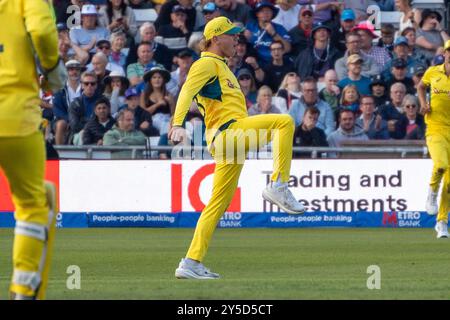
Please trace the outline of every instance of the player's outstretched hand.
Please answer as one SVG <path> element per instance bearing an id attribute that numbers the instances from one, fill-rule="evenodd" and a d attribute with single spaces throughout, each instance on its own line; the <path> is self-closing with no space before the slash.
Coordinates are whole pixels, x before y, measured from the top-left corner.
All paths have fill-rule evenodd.
<path id="1" fill-rule="evenodd" d="M 186 131 L 183 127 L 175 126 L 173 127 L 171 127 L 168 134 L 168 139 L 174 144 L 178 144 L 178 143 L 186 141 L 186 136 L 187 138 Z"/>

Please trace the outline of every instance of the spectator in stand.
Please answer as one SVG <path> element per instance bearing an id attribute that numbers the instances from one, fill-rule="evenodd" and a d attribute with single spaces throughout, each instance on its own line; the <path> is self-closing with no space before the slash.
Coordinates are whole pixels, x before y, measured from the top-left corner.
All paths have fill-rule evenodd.
<path id="1" fill-rule="evenodd" d="M 178 65 L 177 69 L 171 72 L 171 78 L 166 87 L 171 94 L 176 98 L 177 98 L 182 86 L 186 80 L 189 71 L 191 66 L 194 61 L 193 52 L 189 50 L 184 50 L 179 52 L 176 58 L 176 65 Z"/>
<path id="2" fill-rule="evenodd" d="M 166 88 L 166 84 L 170 81 L 170 73 L 160 65 L 156 65 L 144 74 L 143 80 L 146 84 L 145 89 L 142 93 L 140 103 L 141 107 L 152 115 L 153 126 L 159 130 L 160 135 L 168 134 L 169 123 L 175 107 L 175 102 L 174 97 L 170 94 Z"/>
<path id="3" fill-rule="evenodd" d="M 199 32 L 203 33 L 206 23 L 210 21 L 215 18 L 220 16 L 220 11 L 219 9 L 214 2 L 207 2 L 202 8 L 201 14 L 202 13 L 203 14 L 205 22 L 199 27 L 194 31 Z"/>
<path id="4" fill-rule="evenodd" d="M 401 35 L 402 36 L 406 38 L 408 43 L 408 56 L 409 56 L 415 61 L 424 66 L 428 66 L 428 63 L 426 58 L 418 49 L 417 51 L 416 42 L 416 31 L 413 27 L 409 27 L 404 29 Z M 400 35 L 398 38 L 401 38 Z"/>
<path id="5" fill-rule="evenodd" d="M 97 75 L 93 72 L 86 71 L 81 75 L 82 91 L 81 95 L 73 100 L 69 107 L 69 129 L 70 127 L 69 143 L 76 145 L 80 145 L 83 141 L 81 132 L 87 122 L 92 116 L 94 112 L 95 103 L 101 96 L 97 90 L 97 83 L 98 85 Z"/>
<path id="6" fill-rule="evenodd" d="M 108 29 L 111 33 L 120 32 L 126 34 L 128 41 L 128 45 L 133 41 L 137 33 L 137 24 L 135 16 L 133 10 L 129 7 L 127 5 L 124 0 L 107 0 L 107 4 L 100 9 L 99 24 L 101 26 Z"/>
<path id="7" fill-rule="evenodd" d="M 145 42 L 141 42 L 137 48 L 138 60 L 137 62 L 132 64 L 128 65 L 127 70 L 127 77 L 130 81 L 130 86 L 135 86 L 142 82 L 145 70 L 150 68 L 155 65 L 156 65 L 156 61 L 154 59 L 154 52 L 150 43 Z"/>
<path id="8" fill-rule="evenodd" d="M 403 139 L 406 134 L 406 127 L 403 122 L 398 121 L 404 116 L 404 111 L 402 107 L 403 101 L 406 94 L 406 88 L 404 84 L 399 82 L 392 85 L 390 89 L 390 93 L 391 103 L 385 106 L 379 110 L 380 114 L 384 120 L 386 120 L 388 124 L 388 129 L 391 139 Z"/>
<path id="9" fill-rule="evenodd" d="M 429 9 L 425 9 L 422 13 L 422 19 L 419 24 L 420 28 L 417 30 L 416 37 L 416 43 L 419 52 L 423 54 L 426 58 L 428 62 L 431 62 L 435 55 L 437 49 L 443 46 L 446 41 L 450 39 L 450 38 L 446 31 L 442 28 L 441 24 L 442 16 L 438 11 L 434 11 Z"/>
<path id="10" fill-rule="evenodd" d="M 375 103 L 373 96 L 366 96 L 362 95 L 360 99 L 360 110 L 361 114 L 356 121 L 356 125 L 363 128 L 364 132 L 370 140 L 386 140 L 390 138 L 387 126 L 387 122 L 376 112 Z"/>
<path id="11" fill-rule="evenodd" d="M 375 3 L 379 6 L 381 11 L 395 11 L 395 4 L 394 0 L 375 0 Z"/>
<path id="12" fill-rule="evenodd" d="M 298 23 L 294 28 L 290 29 L 288 33 L 291 39 L 291 50 L 290 55 L 295 58 L 300 52 L 309 47 L 312 46 L 312 39 L 311 35 L 313 26 L 313 15 L 314 15 L 312 7 L 308 5 L 305 5 L 301 7 L 298 18 Z"/>
<path id="13" fill-rule="evenodd" d="M 58 47 L 59 55 L 61 59 L 64 63 L 68 62 L 70 60 L 77 60 L 84 65 L 89 59 L 89 53 L 76 46 L 72 46 L 69 33 L 69 29 L 66 23 L 57 23 L 58 37 Z"/>
<path id="14" fill-rule="evenodd" d="M 276 106 L 275 105 L 272 100 L 272 91 L 269 87 L 264 85 L 258 90 L 257 99 L 257 103 L 252 106 L 248 111 L 249 116 L 263 114 L 277 114 L 281 113 L 280 109 Z"/>
<path id="15" fill-rule="evenodd" d="M 336 72 L 332 68 L 325 73 L 324 80 L 325 86 L 319 93 L 319 98 L 329 104 L 334 114 L 336 119 L 337 119 L 339 107 L 339 103 L 340 89 L 338 85 L 337 86 L 338 81 Z"/>
<path id="16" fill-rule="evenodd" d="M 374 31 L 374 26 L 368 21 L 363 21 L 353 28 L 354 31 L 357 31 L 360 36 L 361 42 L 361 51 L 366 55 L 372 57 L 377 65 L 379 71 L 383 70 L 385 65 L 390 62 L 391 58 L 387 50 L 384 48 L 372 45 L 374 39 L 378 38 Z"/>
<path id="17" fill-rule="evenodd" d="M 341 147 L 344 141 L 365 141 L 369 140 L 363 129 L 358 125 L 356 125 L 356 117 L 354 113 L 350 110 L 344 109 L 340 111 L 339 118 L 339 127 L 334 131 L 328 135 L 327 140 L 330 147 Z M 338 156 L 337 152 L 332 154 L 328 155 L 333 158 Z"/>
<path id="18" fill-rule="evenodd" d="M 114 62 L 111 62 L 111 42 L 107 40 L 101 40 L 96 43 L 97 50 L 96 48 L 97 52 L 95 53 L 102 53 L 106 56 L 107 62 L 106 66 L 106 70 L 113 71 L 123 71 L 123 68 L 119 65 Z M 86 66 L 88 71 L 92 71 L 94 69 L 92 61 Z"/>
<path id="19" fill-rule="evenodd" d="M 269 64 L 271 60 L 270 45 L 273 41 L 277 40 L 282 42 L 286 53 L 289 53 L 291 49 L 290 38 L 286 30 L 282 26 L 271 21 L 278 13 L 279 9 L 269 2 L 258 2 L 252 13 L 256 21 L 247 24 L 244 33 L 250 43 L 255 49 L 258 55 L 258 64 L 263 67 Z"/>
<path id="20" fill-rule="evenodd" d="M 181 51 L 187 49 L 187 45 L 191 32 L 187 26 L 187 14 L 184 8 L 179 5 L 175 5 L 177 6 L 172 7 L 171 19 L 171 23 L 160 26 L 158 30 L 158 35 L 156 38 L 156 42 L 162 43 L 168 47 L 172 55 L 175 56 Z"/>
<path id="21" fill-rule="evenodd" d="M 145 146 L 147 138 L 140 130 L 135 130 L 134 115 L 133 110 L 125 109 L 120 111 L 118 116 L 117 123 L 113 128 L 105 133 L 103 140 L 103 145 L 108 146 Z M 111 155 L 113 159 L 122 159 L 131 158 L 132 151 L 113 151 Z"/>
<path id="22" fill-rule="evenodd" d="M 135 125 L 135 129 L 143 132 L 147 137 L 154 136 L 159 136 L 159 131 L 153 125 L 152 119 L 152 115 L 148 112 L 139 106 L 140 102 L 140 95 L 136 89 L 133 87 L 128 89 L 125 93 L 125 103 L 119 110 L 119 112 L 124 109 L 128 109 L 133 111 L 135 119 L 134 118 Z"/>
<path id="23" fill-rule="evenodd" d="M 247 110 L 251 108 L 254 104 L 256 104 L 257 93 L 256 82 L 254 77 L 252 73 L 249 69 L 245 68 L 242 68 L 238 71 L 237 76 L 238 82 L 246 100 L 246 102 Z"/>
<path id="24" fill-rule="evenodd" d="M 349 110 L 351 110 L 357 116 L 359 115 L 360 111 L 360 107 L 359 103 L 360 99 L 360 95 L 356 86 L 357 85 L 351 84 L 347 84 L 342 90 L 341 96 L 339 104 L 339 112 L 344 109 Z"/>
<path id="25" fill-rule="evenodd" d="M 340 21 L 340 29 L 334 32 L 331 39 L 332 43 L 340 53 L 341 56 L 344 55 L 346 50 L 347 50 L 345 37 L 347 33 L 351 32 L 351 31 L 355 26 L 355 21 L 356 17 L 353 10 L 351 8 L 347 8 L 342 11 Z"/>
<path id="26" fill-rule="evenodd" d="M 425 136 L 426 124 L 425 126 L 424 116 L 419 113 L 419 107 L 418 100 L 415 96 L 407 94 L 404 98 L 402 104 L 402 108 L 404 111 L 404 117 L 400 118 L 399 122 L 399 127 L 406 127 L 406 134 L 404 139 L 411 140 L 424 140 Z"/>
<path id="27" fill-rule="evenodd" d="M 294 140 L 293 145 L 296 147 L 327 147 L 328 143 L 324 131 L 316 126 L 320 115 L 320 111 L 315 107 L 308 107 L 305 111 L 302 121 L 300 125 L 296 127 L 294 134 Z M 311 152 L 294 152 L 294 156 L 298 158 L 311 158 Z M 322 152 L 319 156 L 322 157 Z"/>
<path id="28" fill-rule="evenodd" d="M 333 19 L 334 15 L 341 11 L 343 9 L 343 5 L 340 1 L 318 0 L 312 0 L 311 3 L 314 7 L 315 14 L 314 15 L 314 23 L 320 23 L 329 25 L 330 28 L 334 27 L 334 23 Z"/>
<path id="29" fill-rule="evenodd" d="M 105 88 L 103 94 L 106 98 L 110 100 L 110 111 L 113 116 L 118 112 L 119 107 L 125 103 L 125 92 L 129 86 L 129 81 L 123 72 L 112 71 L 104 80 L 104 84 Z"/>
<path id="30" fill-rule="evenodd" d="M 412 80 L 413 80 L 415 89 L 417 93 L 417 89 L 418 85 L 419 84 L 426 70 L 427 70 L 426 67 L 425 67 L 421 65 L 417 65 L 414 69 Z"/>
<path id="31" fill-rule="evenodd" d="M 96 74 L 97 78 L 97 89 L 99 93 L 103 93 L 105 89 L 104 83 L 104 79 L 109 75 L 111 71 L 107 69 L 106 70 L 107 63 L 108 65 L 108 60 L 107 56 L 103 53 L 101 52 L 97 52 L 92 58 L 92 71 Z"/>
<path id="32" fill-rule="evenodd" d="M 270 87 L 273 93 L 277 91 L 282 81 L 286 74 L 290 72 L 294 72 L 294 68 L 291 61 L 284 56 L 284 46 L 281 41 L 275 40 L 270 46 L 272 60 L 270 64 L 263 68 L 264 76 L 264 83 Z"/>
<path id="33" fill-rule="evenodd" d="M 251 8 L 246 3 L 240 2 L 236 0 L 215 0 L 215 4 L 220 8 L 220 15 L 229 18 L 233 22 L 237 22 L 245 25 L 250 22 L 250 16 Z"/>
<path id="34" fill-rule="evenodd" d="M 156 30 L 154 24 L 149 22 L 144 22 L 139 29 L 140 41 L 137 45 L 133 44 L 131 45 L 127 59 L 126 65 L 127 67 L 131 64 L 138 62 L 138 50 L 140 43 L 144 43 L 148 43 L 153 53 L 153 58 L 158 64 L 162 64 L 168 70 L 172 70 L 172 63 L 173 57 L 169 49 L 163 44 L 159 43 L 155 41 L 156 34 Z"/>
<path id="35" fill-rule="evenodd" d="M 353 84 L 357 87 L 357 91 L 361 94 L 368 95 L 370 94 L 370 86 L 371 82 L 370 78 L 361 75 L 363 62 L 363 58 L 358 54 L 354 54 L 349 56 L 347 60 L 347 64 L 348 68 L 347 76 L 338 82 L 338 86 L 342 89 L 349 84 Z"/>
<path id="36" fill-rule="evenodd" d="M 276 6 L 279 10 L 277 16 L 272 20 L 273 22 L 283 26 L 286 30 L 290 30 L 297 26 L 301 6 L 297 2 L 296 0 L 276 0 Z"/>
<path id="37" fill-rule="evenodd" d="M 301 86 L 300 82 L 301 80 L 299 76 L 294 72 L 289 72 L 284 78 L 280 85 L 279 89 L 276 95 L 278 97 L 284 98 L 286 102 L 287 110 L 289 110 L 293 102 L 301 97 Z"/>
<path id="38" fill-rule="evenodd" d="M 379 70 L 376 63 L 372 57 L 368 56 L 361 51 L 361 39 L 358 33 L 354 31 L 346 34 L 346 42 L 347 50 L 344 56 L 336 61 L 335 66 L 335 70 L 338 76 L 339 81 L 344 78 L 348 75 L 348 57 L 355 54 L 359 55 L 362 60 L 361 69 L 361 75 L 365 77 L 370 77 L 374 75 L 379 74 Z"/>
<path id="39" fill-rule="evenodd" d="M 333 68 L 339 56 L 337 49 L 330 45 L 330 40 L 331 30 L 326 24 L 318 23 L 313 26 L 311 35 L 313 39 L 313 46 L 305 49 L 301 51 L 295 60 L 295 68 L 299 76 L 303 79 L 307 77 L 312 76 L 322 83 L 325 72 Z"/>
<path id="40" fill-rule="evenodd" d="M 54 122 L 55 140 L 55 144 L 59 145 L 66 144 L 68 129 L 69 118 L 68 111 L 69 107 L 73 100 L 81 95 L 81 89 L 80 76 L 83 69 L 79 61 L 73 60 L 69 60 L 65 65 L 68 75 L 67 81 L 63 88 L 55 93 L 53 99 L 53 112 L 55 117 Z"/>
<path id="41" fill-rule="evenodd" d="M 375 105 L 377 111 L 381 110 L 385 106 L 390 103 L 390 99 L 389 99 L 386 81 L 382 75 L 377 75 L 371 78 L 370 90 L 371 88 L 371 94 L 374 99 Z"/>
<path id="42" fill-rule="evenodd" d="M 409 94 L 415 94 L 416 92 L 414 85 L 414 83 L 412 79 L 406 76 L 407 74 L 407 64 L 405 60 L 400 58 L 395 58 L 392 62 L 391 72 L 387 81 L 387 87 L 389 88 L 395 83 L 399 82 L 404 84 L 406 88 L 406 92 Z"/>
<path id="43" fill-rule="evenodd" d="M 110 35 L 109 31 L 103 27 L 97 26 L 97 19 L 98 15 L 95 5 L 87 4 L 83 6 L 81 12 L 81 28 L 72 28 L 69 33 L 73 49 L 71 53 L 77 52 L 79 48 L 92 56 L 95 52 L 96 43 L 101 40 L 105 40 L 109 39 Z"/>
<path id="44" fill-rule="evenodd" d="M 258 63 L 257 58 L 257 54 L 253 47 L 249 43 L 246 37 L 242 33 L 238 37 L 238 42 L 236 46 L 236 53 L 234 57 L 230 58 L 230 60 L 234 60 L 232 64 L 234 64 L 234 71 L 235 75 L 241 68 L 246 68 L 252 71 L 253 74 L 258 83 L 263 82 L 264 78 L 264 72 Z M 230 70 L 233 70 L 233 68 L 230 67 Z"/>
<path id="45" fill-rule="evenodd" d="M 392 57 L 393 48 L 395 31 L 396 31 L 395 27 L 391 24 L 383 24 L 381 27 L 380 31 L 381 33 L 381 37 L 378 42 L 377 45 L 379 47 L 385 48 L 387 51 L 391 56 Z"/>
<path id="46" fill-rule="evenodd" d="M 409 27 L 412 28 L 417 29 L 421 19 L 421 14 L 420 10 L 412 8 L 412 0 L 395 0 L 395 5 L 398 11 L 401 12 L 400 16 L 399 27 L 398 32 L 401 33 L 405 29 Z"/>
<path id="47" fill-rule="evenodd" d="M 115 119 L 111 115 L 111 108 L 109 100 L 105 97 L 101 97 L 100 99 L 95 102 L 94 112 L 94 116 L 90 118 L 86 124 L 83 129 L 83 133 L 82 137 L 83 141 L 83 145 L 103 145 L 103 137 L 106 132 L 112 128 L 115 123 Z"/>
<path id="48" fill-rule="evenodd" d="M 408 41 L 404 36 L 398 36 L 394 43 L 394 59 L 401 59 L 406 62 L 406 72 L 407 70 L 406 77 L 412 77 L 415 68 L 419 65 L 426 66 L 426 59 L 420 60 L 416 60 L 414 56 L 408 55 L 410 51 Z M 392 59 L 385 67 L 383 74 L 385 78 L 389 78 L 390 76 L 392 65 Z"/>
<path id="49" fill-rule="evenodd" d="M 186 15 L 185 26 L 190 34 L 194 29 L 195 24 L 196 20 L 196 10 L 193 6 L 193 0 L 170 0 L 165 2 L 162 6 L 154 25 L 159 35 L 159 29 L 164 25 L 170 25 L 173 19 L 171 18 L 173 11 L 173 7 L 177 6 L 181 7 Z"/>
<path id="50" fill-rule="evenodd" d="M 111 46 L 111 51 L 108 57 L 109 63 L 112 63 L 118 65 L 122 68 L 122 72 L 123 71 L 125 70 L 127 57 L 129 50 L 125 49 L 126 37 L 124 33 L 118 32 L 117 33 L 113 33 L 110 38 Z M 113 71 L 112 69 L 109 70 Z"/>
<path id="51" fill-rule="evenodd" d="M 308 77 L 303 80 L 302 87 L 302 95 L 299 100 L 294 100 L 289 111 L 289 113 L 295 121 L 295 125 L 298 126 L 302 121 L 305 110 L 309 107 L 316 107 L 320 112 L 317 126 L 323 130 L 327 136 L 329 134 L 335 129 L 335 120 L 333 112 L 331 108 L 325 101 L 321 100 L 318 96 L 317 82 L 313 77 Z"/>

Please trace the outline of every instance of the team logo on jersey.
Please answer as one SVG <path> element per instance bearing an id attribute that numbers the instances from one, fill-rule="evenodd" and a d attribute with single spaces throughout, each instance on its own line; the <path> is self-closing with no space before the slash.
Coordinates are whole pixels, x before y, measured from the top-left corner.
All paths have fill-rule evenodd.
<path id="1" fill-rule="evenodd" d="M 236 88 L 235 85 L 230 81 L 232 80 L 226 79 L 227 83 L 227 84 L 231 89 L 235 89 Z"/>

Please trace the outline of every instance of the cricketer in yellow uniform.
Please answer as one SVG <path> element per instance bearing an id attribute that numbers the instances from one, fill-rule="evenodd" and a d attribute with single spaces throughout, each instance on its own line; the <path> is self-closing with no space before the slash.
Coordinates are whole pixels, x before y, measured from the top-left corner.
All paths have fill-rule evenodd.
<path id="1" fill-rule="evenodd" d="M 52 238 L 54 233 L 54 214 L 50 208 L 55 206 L 54 191 L 53 186 L 44 182 L 45 159 L 45 148 L 43 136 L 39 129 L 41 118 L 38 77 L 35 64 L 34 51 L 39 59 L 43 70 L 51 70 L 58 65 L 57 34 L 48 1 L 42 0 L 1 0 L 0 5 L 0 19 L 3 29 L 0 33 L 0 165 L 9 183 L 15 207 L 16 228 L 13 249 L 13 274 L 10 289 L 12 299 L 43 299 L 47 279 Z"/>
<path id="2" fill-rule="evenodd" d="M 443 189 L 437 219 L 438 222 L 443 220 L 447 225 L 450 197 L 450 172 L 449 168 L 450 162 L 450 40 L 445 43 L 445 63 L 441 65 L 433 66 L 427 69 L 422 79 L 422 83 L 427 87 L 430 87 L 430 104 L 426 112 L 425 119 L 427 127 L 426 134 L 426 141 L 433 163 L 433 169 L 430 183 L 430 187 L 433 192 L 437 194 L 443 177 Z M 419 92 L 419 98 L 423 107 L 427 108 L 424 96 L 420 97 L 420 89 Z"/>
<path id="3" fill-rule="evenodd" d="M 275 114 L 248 117 L 244 95 L 235 76 L 228 67 L 224 58 L 206 50 L 192 66 L 179 96 L 172 124 L 174 128 L 182 125 L 194 98 L 197 102 L 198 108 L 205 118 L 207 143 L 216 163 L 213 181 L 212 196 L 201 214 L 189 249 L 186 257 L 199 262 L 203 260 L 208 248 L 213 233 L 219 220 L 228 207 L 236 190 L 244 161 L 237 161 L 237 156 L 244 160 L 246 152 L 264 144 L 269 140 L 273 141 L 274 154 L 273 181 L 280 180 L 286 183 L 289 179 L 292 150 L 294 126 L 293 120 L 289 115 Z M 205 40 L 209 40 L 215 36 L 223 34 L 237 34 L 243 30 L 233 25 L 226 17 L 219 17 L 210 21 L 205 28 L 204 35 Z M 244 150 L 234 150 L 231 157 L 227 155 L 226 145 L 227 138 L 231 135 L 240 142 L 244 141 Z M 245 134 L 253 130 L 257 133 L 258 141 L 251 143 Z M 267 134 L 258 135 L 265 130 Z M 232 47 L 232 42 L 225 44 Z M 224 39 L 223 41 L 235 41 Z"/>

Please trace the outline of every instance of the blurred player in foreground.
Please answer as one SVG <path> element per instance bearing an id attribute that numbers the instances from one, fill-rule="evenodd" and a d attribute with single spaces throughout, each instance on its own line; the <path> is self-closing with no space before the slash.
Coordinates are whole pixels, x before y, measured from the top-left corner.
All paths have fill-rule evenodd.
<path id="1" fill-rule="evenodd" d="M 55 90 L 63 86 L 58 55 L 56 27 L 51 15 L 50 4 L 45 0 L 1 0 L 0 5 L 0 21 L 4 29 L 0 34 L 0 166 L 9 183 L 15 208 L 15 216 L 16 222 L 13 249 L 13 272 L 10 293 L 10 299 L 44 299 L 47 282 L 52 244 L 55 232 L 56 202 L 56 191 L 52 184 L 44 182 L 45 160 L 45 144 L 43 135 L 39 128 L 42 120 L 40 107 L 38 75 L 35 60 L 36 56 L 40 63 L 41 71 L 46 79 L 46 88 Z"/>
<path id="2" fill-rule="evenodd" d="M 418 86 L 418 93 L 421 109 L 421 113 L 425 115 L 425 119 L 427 127 L 426 132 L 426 141 L 433 163 L 433 168 L 428 196 L 426 204 L 426 209 L 428 213 L 434 215 L 438 214 L 435 229 L 437 233 L 437 238 L 448 238 L 448 216 L 450 197 L 450 172 L 449 168 L 450 160 L 450 40 L 445 42 L 444 51 L 445 63 L 428 68 Z M 443 179 L 443 186 L 440 204 L 438 207 L 437 200 L 438 194 L 442 177 Z M 426 98 L 426 88 L 430 86 L 430 104 Z"/>
<path id="3" fill-rule="evenodd" d="M 213 233 L 219 220 L 230 204 L 235 192 L 246 155 L 249 150 L 255 150 L 272 140 L 273 146 L 274 168 L 270 183 L 263 192 L 263 198 L 289 213 L 298 215 L 306 210 L 294 197 L 286 185 L 290 174 L 294 125 L 292 118 L 288 115 L 274 114 L 248 117 L 244 95 L 235 76 L 228 67 L 225 58 L 234 57 L 238 36 L 242 29 L 234 25 L 225 17 L 216 17 L 205 26 L 201 58 L 192 65 L 178 99 L 169 138 L 173 143 L 185 140 L 185 130 L 182 125 L 194 98 L 205 119 L 206 127 L 206 138 L 209 149 L 216 163 L 213 181 L 212 197 L 204 209 L 197 224 L 193 239 L 187 254 L 181 261 L 175 273 L 176 278 L 187 279 L 217 279 L 219 275 L 210 271 L 201 263 L 206 253 Z"/>

